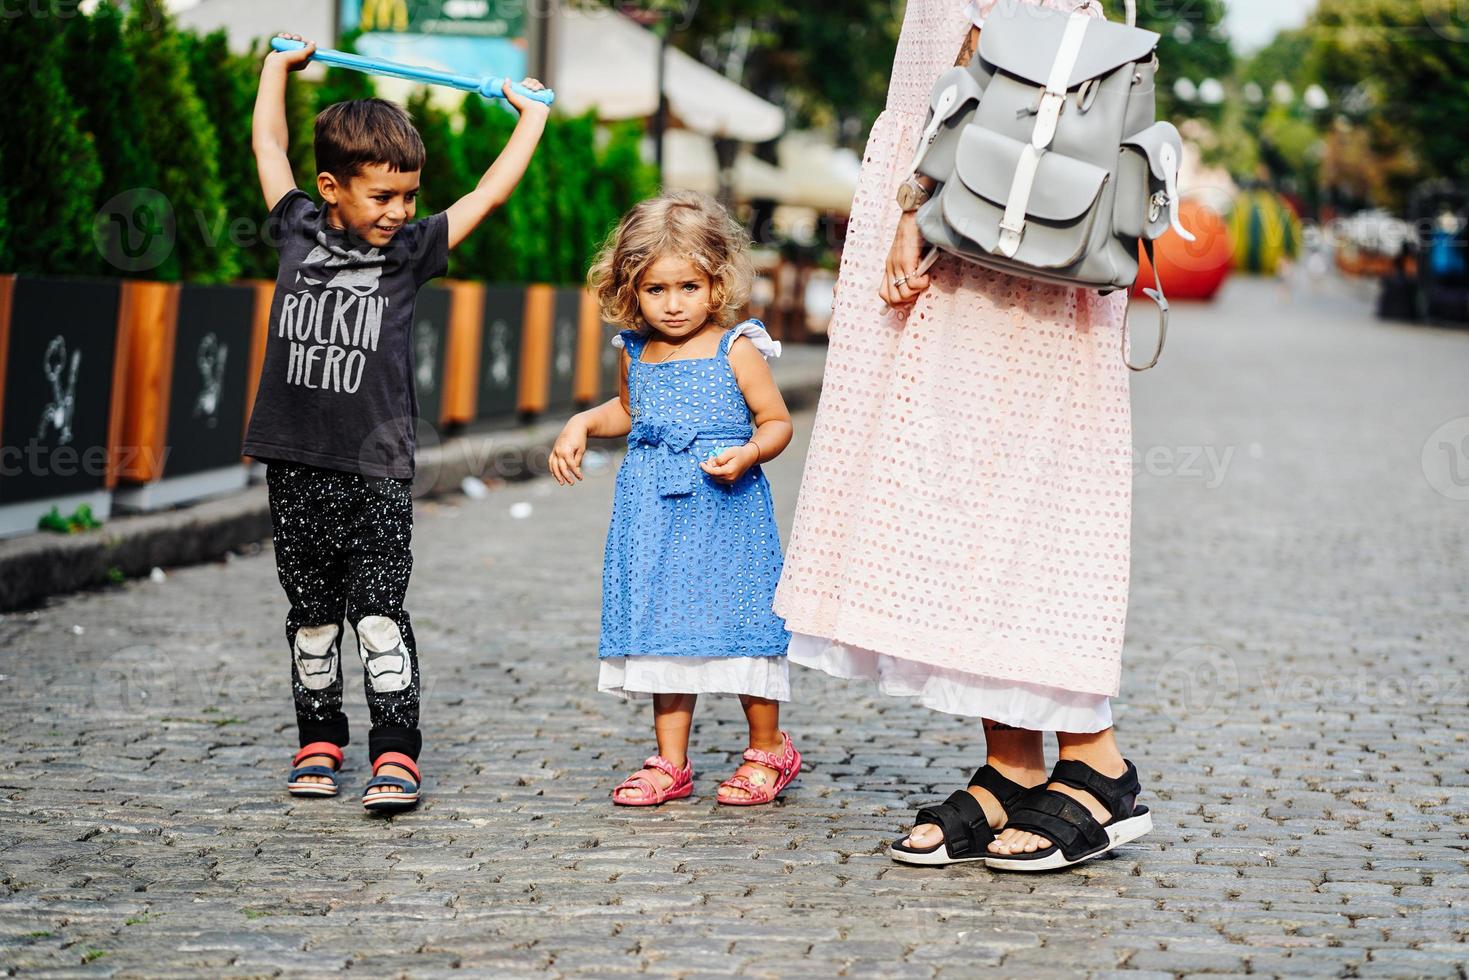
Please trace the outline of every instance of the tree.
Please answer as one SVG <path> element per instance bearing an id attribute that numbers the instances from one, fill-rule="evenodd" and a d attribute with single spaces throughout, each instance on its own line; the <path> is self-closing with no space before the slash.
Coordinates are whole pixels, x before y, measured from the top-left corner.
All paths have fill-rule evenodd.
<path id="1" fill-rule="evenodd" d="M 657 193 L 659 189 L 659 176 L 655 166 L 643 161 L 641 150 L 642 128 L 637 122 L 620 122 L 607 126 L 607 140 L 599 156 L 594 215 L 590 229 L 594 251 L 633 205 Z"/>
<path id="2" fill-rule="evenodd" d="M 1464 154 L 1464 134 L 1469 131 L 1469 41 L 1461 20 L 1455 18 L 1451 0 L 1321 0 L 1307 25 L 1314 42 L 1309 63 L 1313 72 L 1334 99 L 1350 108 L 1354 101 L 1363 105 L 1400 144 L 1413 147 L 1421 166 L 1418 177 L 1445 177 L 1461 182 L 1469 178 L 1469 155 Z"/>
<path id="3" fill-rule="evenodd" d="M 0 270 L 12 269 L 9 246 L 10 229 L 8 219 L 8 204 L 4 194 L 0 194 Z M 3 157 L 0 157 L 0 175 L 5 173 Z"/>
<path id="4" fill-rule="evenodd" d="M 523 198 L 519 188 L 502 208 L 493 211 L 483 224 L 464 240 L 456 251 L 457 275 L 491 281 L 506 281 L 514 279 L 517 266 L 516 245 L 512 240 L 513 226 L 508 213 L 522 206 Z M 464 99 L 461 112 L 464 123 L 459 137 L 460 153 L 466 173 L 476 181 L 503 151 L 516 123 L 514 115 L 497 103 L 470 92 Z M 539 152 L 532 168 L 539 161 Z"/>
<path id="5" fill-rule="evenodd" d="M 239 275 L 255 278 L 274 278 L 278 257 L 262 235 L 266 213 L 253 153 L 251 134 L 257 67 L 253 59 L 231 54 L 224 31 L 217 31 L 203 37 L 187 32 L 180 35 L 187 63 L 190 81 L 215 129 L 220 190 L 226 219 L 223 225 L 223 238 L 236 253 Z"/>
<path id="6" fill-rule="evenodd" d="M 101 181 L 95 203 L 97 209 L 120 194 L 157 186 L 157 174 L 147 153 L 143 132 L 144 124 L 136 99 L 137 71 L 123 40 L 123 14 L 113 3 L 101 2 L 91 16 L 70 18 L 66 26 L 64 73 L 68 87 L 82 112 L 82 124 L 91 136 L 101 169 Z M 116 274 L 119 270 L 110 266 L 99 252 L 94 252 L 93 272 Z M 127 270 L 131 275 L 148 276 L 152 269 Z"/>
<path id="7" fill-rule="evenodd" d="M 177 230 L 175 249 L 159 268 L 161 278 L 185 277 L 205 282 L 230 279 L 236 271 L 235 253 L 228 242 L 215 127 L 191 81 L 183 41 L 163 0 L 140 0 L 132 6 L 125 27 L 125 38 L 140 79 L 148 81 L 136 87 L 139 112 L 147 122 L 143 132 L 145 146 L 157 169 L 159 189 L 171 205 Z"/>
<path id="8" fill-rule="evenodd" d="M 577 117 L 562 117 L 547 135 L 551 138 L 536 156 L 531 167 L 543 172 L 552 190 L 549 232 L 543 246 L 553 282 L 579 283 L 586 272 L 587 257 L 595 247 L 592 240 L 590 207 L 594 206 L 593 191 L 598 176 L 595 149 L 595 118 L 591 112 Z"/>
<path id="9" fill-rule="evenodd" d="M 885 102 L 901 20 L 898 7 L 889 0 L 825 0 L 821 3 L 791 3 L 786 0 L 749 0 L 691 5 L 673 0 L 648 0 L 636 6 L 667 11 L 671 43 L 767 99 L 787 107 L 797 128 L 832 125 L 844 142 L 860 143 Z"/>
<path id="10" fill-rule="evenodd" d="M 82 129 L 82 116 L 63 77 L 64 50 L 61 12 L 56 4 L 46 0 L 39 15 L 8 18 L 0 35 L 0 90 L 11 94 L 0 130 L 0 195 L 10 229 L 24 229 L 24 233 L 10 235 L 8 271 L 44 273 L 86 273 L 96 267 L 93 227 L 101 172 L 93 142 Z"/>
<path id="11" fill-rule="evenodd" d="M 424 144 L 425 158 L 418 197 L 418 215 L 423 216 L 445 210 L 473 187 L 475 181 L 467 178 L 459 141 L 454 131 L 451 116 L 433 104 L 427 89 L 420 87 L 411 94 L 407 104 L 407 111 Z"/>
<path id="12" fill-rule="evenodd" d="M 1223 25 L 1224 5 L 1222 0 L 1194 0 L 1178 4 L 1170 0 L 1140 0 L 1137 7 L 1137 26 L 1160 34 L 1158 45 L 1157 103 L 1160 118 L 1174 119 L 1191 116 L 1217 121 L 1224 110 L 1224 103 L 1212 105 L 1204 103 L 1181 104 L 1174 94 L 1173 84 L 1184 77 L 1196 85 L 1208 78 L 1222 82 L 1233 73 L 1235 60 Z M 1108 12 L 1114 19 L 1122 19 L 1122 4 L 1118 3 Z"/>
<path id="13" fill-rule="evenodd" d="M 316 92 L 316 109 L 318 113 L 329 105 L 339 102 L 372 98 L 377 94 L 371 76 L 354 70 L 329 66 Z M 354 30 L 344 34 L 336 46 L 341 51 L 355 53 L 355 41 L 361 32 Z"/>

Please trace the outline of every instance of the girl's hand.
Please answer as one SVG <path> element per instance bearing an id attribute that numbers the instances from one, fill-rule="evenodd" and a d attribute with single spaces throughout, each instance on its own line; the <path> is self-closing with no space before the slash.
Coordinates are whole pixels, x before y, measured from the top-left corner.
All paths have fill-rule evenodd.
<path id="1" fill-rule="evenodd" d="M 930 276 L 926 274 L 919 276 L 912 275 L 919 264 L 922 239 L 917 227 L 915 213 L 906 211 L 901 217 L 891 245 L 885 266 L 884 278 L 878 293 L 889 307 L 905 306 L 913 302 L 930 285 Z"/>
<path id="2" fill-rule="evenodd" d="M 721 483 L 733 484 L 759 461 L 759 450 L 751 441 L 742 446 L 726 449 L 714 458 L 701 461 L 699 465 L 702 470 Z"/>
<path id="3" fill-rule="evenodd" d="M 527 98 L 518 92 L 513 86 L 511 81 L 507 78 L 501 88 L 507 100 L 519 113 L 534 113 L 549 114 L 549 107 L 541 102 Z M 531 77 L 527 77 L 518 84 L 523 87 L 532 91 L 541 91 L 546 87 L 537 79 Z"/>
<path id="4" fill-rule="evenodd" d="M 585 454 L 588 434 L 585 423 L 578 416 L 572 418 L 565 426 L 553 445 L 548 460 L 551 473 L 558 483 L 564 485 L 572 485 L 583 478 L 581 463 Z"/>
<path id="5" fill-rule="evenodd" d="M 305 67 L 316 50 L 315 42 L 310 42 L 299 35 L 282 32 L 275 36 L 302 42 L 307 46 L 301 49 L 281 52 L 272 50 L 266 57 L 267 64 L 272 62 L 282 65 L 289 71 L 298 71 Z"/>

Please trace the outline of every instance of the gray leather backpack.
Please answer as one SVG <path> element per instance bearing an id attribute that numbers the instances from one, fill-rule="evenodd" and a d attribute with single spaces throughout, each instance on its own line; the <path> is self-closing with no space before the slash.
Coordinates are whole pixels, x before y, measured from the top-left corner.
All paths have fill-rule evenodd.
<path id="1" fill-rule="evenodd" d="M 921 273 L 942 251 L 1009 274 L 1060 284 L 1110 290 L 1131 288 L 1137 276 L 1139 241 L 1152 262 L 1152 242 L 1171 226 L 1187 241 L 1194 237 L 1179 224 L 1177 178 L 1182 139 L 1173 124 L 1155 120 L 1154 80 L 1158 34 L 1136 27 L 1133 0 L 1129 0 L 1126 25 L 1089 16 L 1082 10 L 1069 14 L 1014 0 L 1002 0 L 985 19 L 977 54 L 969 65 L 946 70 L 932 89 L 930 113 L 912 167 L 941 185 L 915 215 L 921 234 L 935 247 L 920 266 Z M 1166 335 L 1168 308 L 1154 262 L 1154 287 L 1143 290 L 1159 307 L 1159 341 L 1150 362 L 1128 367 L 1143 371 L 1157 363 Z"/>

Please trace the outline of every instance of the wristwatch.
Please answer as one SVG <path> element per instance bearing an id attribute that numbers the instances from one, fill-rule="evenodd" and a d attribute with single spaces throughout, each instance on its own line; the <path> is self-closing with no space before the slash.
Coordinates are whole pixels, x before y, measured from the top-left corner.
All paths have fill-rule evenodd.
<path id="1" fill-rule="evenodd" d="M 896 200 L 903 212 L 914 212 L 929 199 L 930 193 L 915 177 L 910 177 L 898 186 L 896 193 Z"/>

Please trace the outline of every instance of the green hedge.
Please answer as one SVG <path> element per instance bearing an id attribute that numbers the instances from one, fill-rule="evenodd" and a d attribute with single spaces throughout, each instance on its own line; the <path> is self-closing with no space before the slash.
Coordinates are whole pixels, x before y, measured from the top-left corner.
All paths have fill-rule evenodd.
<path id="1" fill-rule="evenodd" d="M 251 115 L 265 41 L 257 41 L 250 55 L 233 54 L 222 31 L 203 36 L 179 29 L 161 0 L 136 0 L 123 8 L 104 0 L 86 17 L 68 0 L 38 0 L 50 15 L 12 18 L 0 34 L 0 79 L 15 94 L 0 132 L 0 272 L 103 275 L 214 282 L 240 277 L 272 278 L 276 254 L 261 238 L 264 210 L 250 144 Z M 657 191 L 657 173 L 639 157 L 642 128 L 637 122 L 600 127 L 590 115 L 571 118 L 553 114 L 530 171 L 505 207 L 496 212 L 452 255 L 450 275 L 494 281 L 580 283 L 597 246 L 626 208 Z M 516 121 L 503 103 L 469 95 L 453 116 L 434 107 L 421 89 L 408 104 L 427 147 L 418 217 L 441 210 L 474 186 L 508 140 Z M 373 95 L 372 80 L 361 73 L 332 69 L 316 84 L 293 75 L 287 97 L 291 160 L 300 187 L 314 194 L 313 123 L 315 113 L 331 102 Z M 162 217 L 142 189 L 156 189 L 172 209 L 175 245 L 147 268 L 123 268 L 113 260 L 118 236 L 161 227 Z"/>

